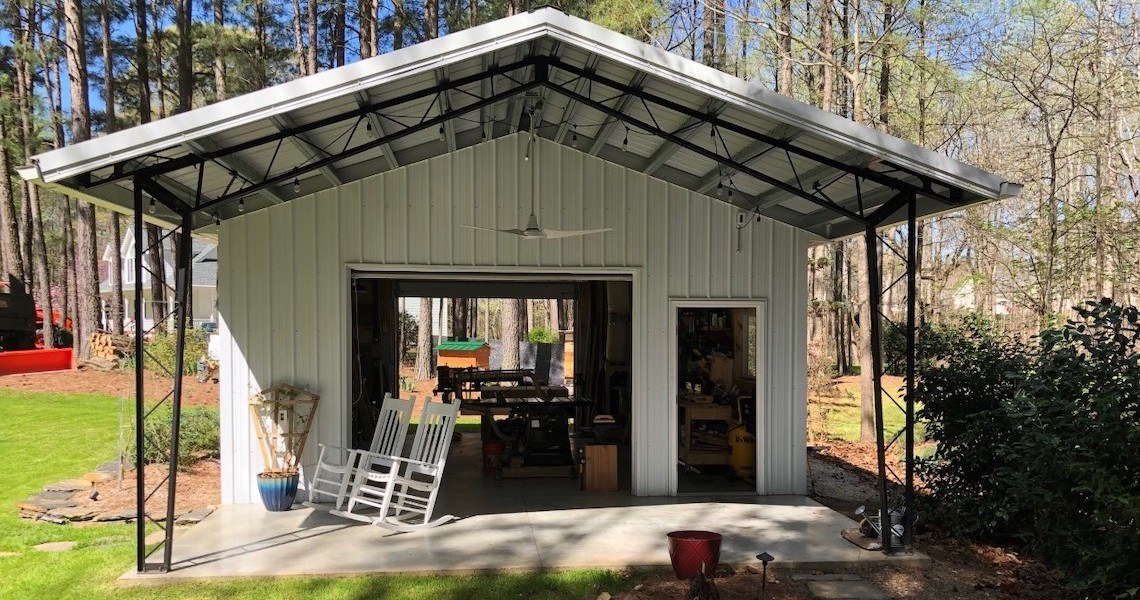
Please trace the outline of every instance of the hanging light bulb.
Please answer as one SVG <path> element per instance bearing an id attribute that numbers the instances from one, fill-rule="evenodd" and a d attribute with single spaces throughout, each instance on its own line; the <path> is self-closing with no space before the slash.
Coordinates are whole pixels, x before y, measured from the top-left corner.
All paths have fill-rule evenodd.
<path id="1" fill-rule="evenodd" d="M 445 129 L 443 125 L 440 125 L 438 132 L 439 134 L 439 141 L 445 141 L 446 138 L 445 133 Z"/>
<path id="2" fill-rule="evenodd" d="M 718 181 L 716 189 L 716 195 L 719 197 L 724 195 L 724 187 L 723 182 Z"/>
<path id="3" fill-rule="evenodd" d="M 573 127 L 573 131 L 571 144 L 573 148 L 578 148 L 578 136 L 576 127 L 576 123 L 571 127 Z"/>
<path id="4" fill-rule="evenodd" d="M 239 213 L 244 213 L 245 209 L 245 205 L 244 198 L 240 198 L 238 204 L 238 209 Z"/>
<path id="5" fill-rule="evenodd" d="M 366 131 L 370 133 L 373 131 L 373 126 L 371 120 L 370 120 L 366 122 Z"/>
<path id="6" fill-rule="evenodd" d="M 299 181 L 299 177 L 295 177 L 295 178 L 292 185 L 292 191 L 295 193 L 300 193 L 301 189 L 301 186 Z"/>
<path id="7" fill-rule="evenodd" d="M 628 125 L 625 128 L 625 135 L 622 143 L 623 151 L 628 151 L 629 139 L 629 130 L 630 132 Z"/>
<path id="8" fill-rule="evenodd" d="M 215 224 L 218 226 L 222 225 L 221 224 L 220 213 L 221 212 L 216 210 L 214 214 Z"/>
<path id="9" fill-rule="evenodd" d="M 156 206 L 154 198 L 149 199 L 149 205 L 148 209 L 149 213 L 154 214 L 156 211 Z"/>
<path id="10" fill-rule="evenodd" d="M 731 200 L 733 196 L 733 190 L 730 186 L 727 191 L 728 199 Z"/>

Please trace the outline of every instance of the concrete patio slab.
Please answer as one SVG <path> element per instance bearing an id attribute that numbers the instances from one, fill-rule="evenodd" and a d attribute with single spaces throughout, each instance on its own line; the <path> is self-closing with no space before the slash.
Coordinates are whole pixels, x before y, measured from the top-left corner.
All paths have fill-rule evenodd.
<path id="1" fill-rule="evenodd" d="M 758 564 L 754 555 L 767 550 L 780 566 L 807 570 L 881 561 L 926 563 L 923 555 L 888 558 L 881 553 L 862 550 L 840 537 L 841 530 L 855 525 L 850 519 L 802 496 L 715 495 L 670 497 L 637 497 L 630 495 L 626 468 L 619 482 L 622 492 L 590 493 L 579 491 L 580 480 L 563 478 L 499 480 L 481 473 L 481 445 L 477 436 L 464 436 L 463 442 L 453 445 L 435 516 L 451 514 L 460 519 L 427 531 L 399 533 L 333 516 L 324 511 L 299 507 L 284 513 L 269 513 L 260 505 L 225 505 L 186 531 L 177 533 L 173 547 L 173 571 L 166 574 L 126 574 L 123 580 L 136 581 L 247 576 L 332 575 L 375 573 L 465 573 L 487 571 L 551 570 L 589 567 L 620 568 L 638 566 L 669 567 L 666 532 L 681 529 L 708 529 L 724 535 L 721 556 L 722 565 Z"/>

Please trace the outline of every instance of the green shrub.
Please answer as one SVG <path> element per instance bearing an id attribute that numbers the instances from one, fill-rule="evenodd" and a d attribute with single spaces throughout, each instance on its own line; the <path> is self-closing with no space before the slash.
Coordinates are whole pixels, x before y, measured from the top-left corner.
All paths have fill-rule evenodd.
<path id="1" fill-rule="evenodd" d="M 177 337 L 173 334 L 164 332 L 156 335 L 145 344 L 147 354 L 145 364 L 147 369 L 163 374 L 172 372 L 175 364 L 176 346 Z M 207 335 L 201 330 L 189 328 L 186 332 L 183 372 L 184 375 L 193 375 L 197 369 L 197 360 L 208 353 L 208 342 Z"/>
<path id="2" fill-rule="evenodd" d="M 1059 328 L 1043 331 L 1035 345 L 1023 346 L 968 324 L 940 355 L 928 355 L 929 365 L 917 389 L 923 407 L 918 417 L 928 421 L 927 435 L 939 442 L 936 453 L 918 465 L 931 490 L 938 521 L 954 525 L 965 536 L 1018 542 L 1063 572 L 1078 598 L 1113 598 L 1140 587 L 1140 381 L 1140 317 L 1136 308 L 1103 301 L 1077 308 L 1078 318 Z"/>
<path id="3" fill-rule="evenodd" d="M 550 344 L 557 343 L 559 339 L 558 333 L 549 328 L 540 326 L 531 329 L 527 336 L 527 341 L 531 343 L 540 344 Z"/>
<path id="4" fill-rule="evenodd" d="M 184 470 L 196 461 L 205 458 L 218 458 L 220 454 L 220 426 L 218 410 L 199 406 L 182 408 L 180 422 L 180 436 L 179 469 Z M 147 464 L 158 463 L 166 463 L 170 454 L 172 409 L 164 404 L 147 417 L 145 426 L 146 442 L 144 446 L 143 458 Z M 135 455 L 135 449 L 132 436 L 127 459 L 133 463 Z"/>

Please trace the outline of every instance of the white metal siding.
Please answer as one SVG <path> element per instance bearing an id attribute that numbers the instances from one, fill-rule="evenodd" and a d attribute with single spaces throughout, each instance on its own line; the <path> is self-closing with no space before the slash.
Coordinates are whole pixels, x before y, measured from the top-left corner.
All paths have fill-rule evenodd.
<path id="1" fill-rule="evenodd" d="M 542 226 L 560 229 L 612 227 L 616 230 L 603 235 L 538 242 L 467 228 L 463 224 L 507 228 L 521 226 L 529 213 L 531 166 L 522 160 L 526 135 L 506 137 L 223 222 L 220 235 L 219 286 L 223 361 L 221 377 L 223 465 L 223 503 L 255 502 L 260 458 L 248 419 L 247 396 L 262 386 L 282 381 L 309 387 L 323 397 L 306 458 L 314 460 L 318 443 L 341 444 L 348 432 L 348 265 L 356 263 L 396 266 L 519 267 L 550 270 L 618 267 L 635 271 L 634 354 L 634 492 L 641 496 L 667 494 L 673 464 L 669 456 L 668 336 L 672 333 L 667 301 L 680 298 L 767 298 L 769 345 L 763 443 L 762 491 L 773 494 L 805 492 L 806 378 L 806 233 L 767 219 L 742 229 L 738 241 L 734 207 L 573 150 L 540 139 L 538 212 Z"/>

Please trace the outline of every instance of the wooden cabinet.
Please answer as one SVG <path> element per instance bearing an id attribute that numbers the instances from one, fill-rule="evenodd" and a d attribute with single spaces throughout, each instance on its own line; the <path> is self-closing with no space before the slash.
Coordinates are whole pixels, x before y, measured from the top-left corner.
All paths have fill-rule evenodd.
<path id="1" fill-rule="evenodd" d="M 681 426 L 683 439 L 679 451 L 679 459 L 691 465 L 728 465 L 731 454 L 728 444 L 727 435 L 717 436 L 709 431 L 726 432 L 733 419 L 731 407 L 717 404 L 696 403 L 683 396 L 678 400 L 679 410 L 679 421 Z"/>

